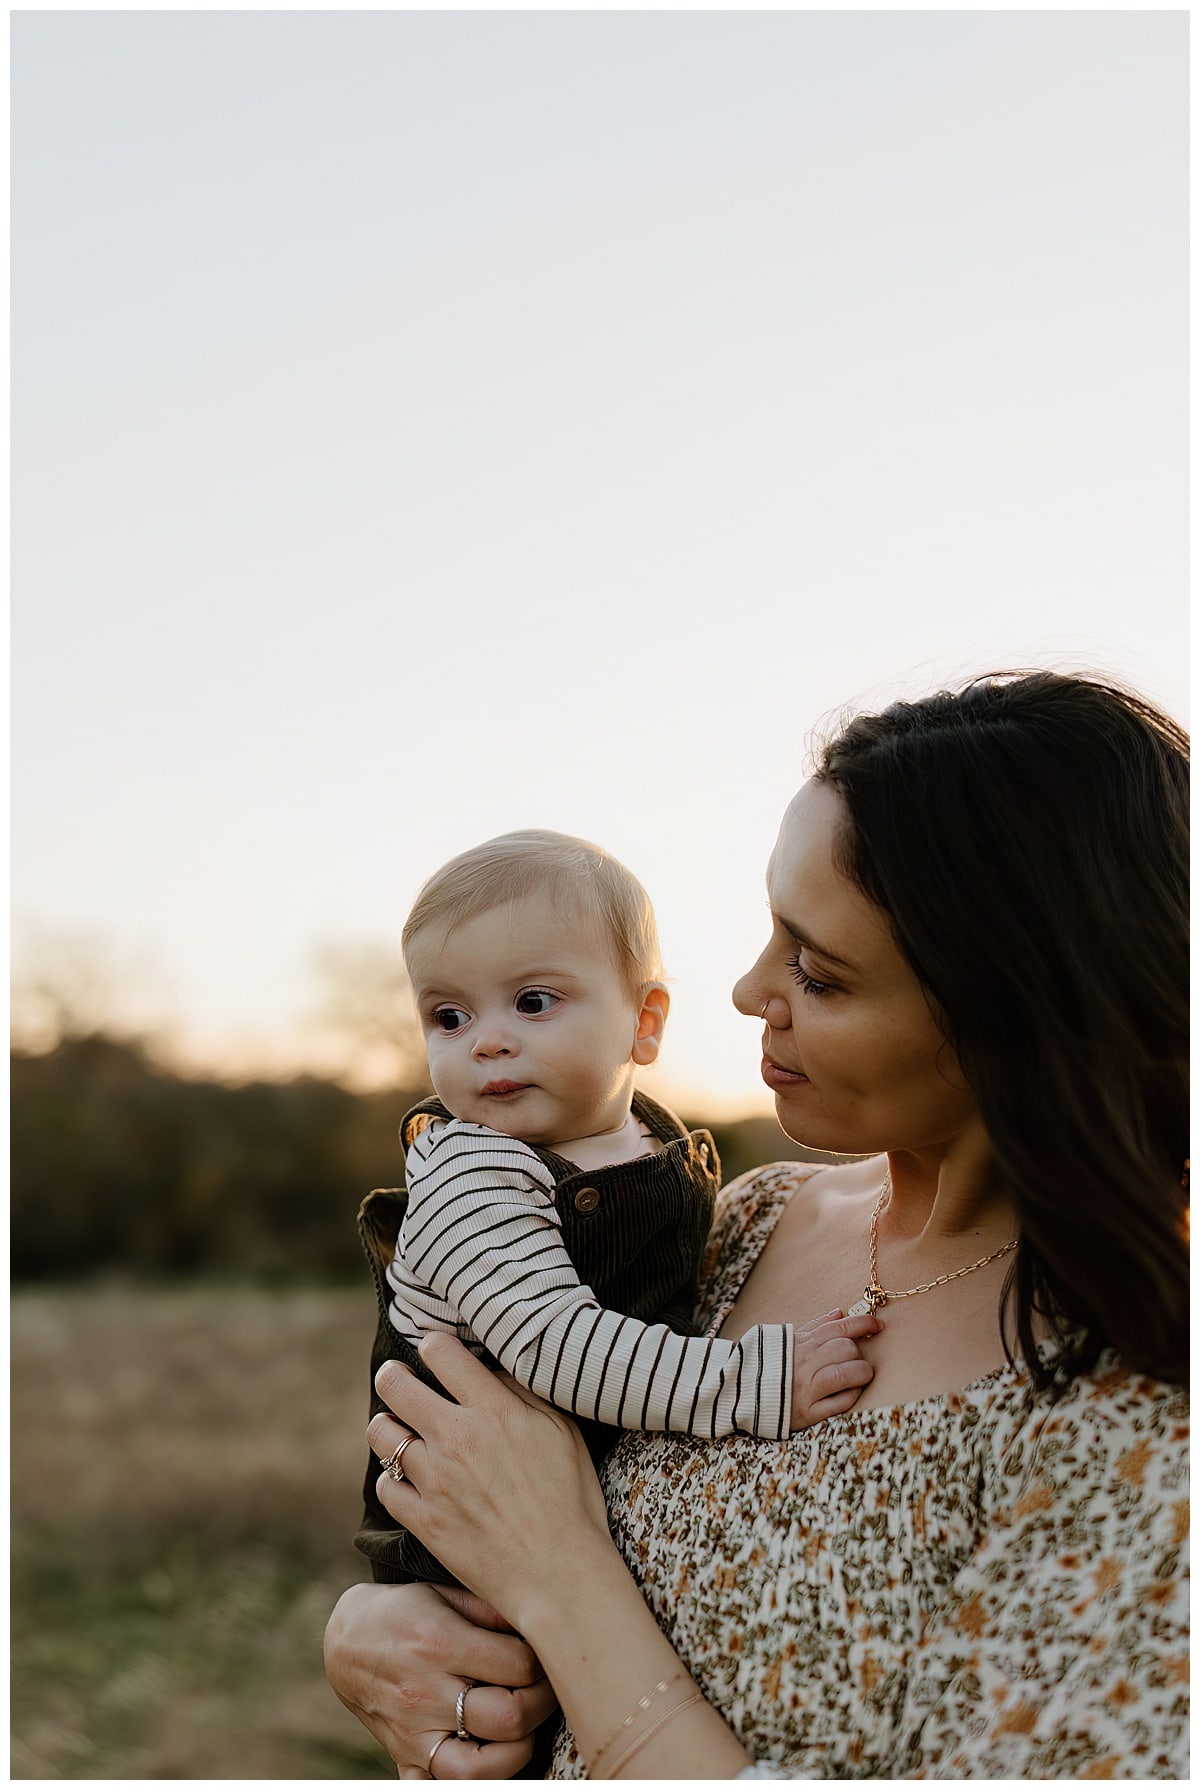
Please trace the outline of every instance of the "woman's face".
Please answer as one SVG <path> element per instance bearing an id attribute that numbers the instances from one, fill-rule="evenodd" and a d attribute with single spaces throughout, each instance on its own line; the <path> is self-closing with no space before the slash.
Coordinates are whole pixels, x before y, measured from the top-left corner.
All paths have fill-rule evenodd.
<path id="1" fill-rule="evenodd" d="M 845 1154 L 939 1148 L 978 1120 L 977 1108 L 915 976 L 898 949 L 886 916 L 838 870 L 834 854 L 845 814 L 841 799 L 829 785 L 809 782 L 800 790 L 786 813 L 766 874 L 772 933 L 760 958 L 735 987 L 733 999 L 740 1012 L 765 1019 L 762 1075 L 775 1094 L 778 1120 L 788 1135 L 805 1146 Z"/>

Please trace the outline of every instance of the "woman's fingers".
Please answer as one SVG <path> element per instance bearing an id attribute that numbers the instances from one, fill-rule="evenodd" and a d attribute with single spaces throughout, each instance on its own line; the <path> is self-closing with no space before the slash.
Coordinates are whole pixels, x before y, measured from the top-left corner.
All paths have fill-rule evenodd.
<path id="1" fill-rule="evenodd" d="M 405 1772 L 427 1776 L 430 1751 L 443 1736 L 452 1736 L 437 1752 L 436 1777 L 505 1777 L 519 1770 L 531 1754 L 530 1735 L 554 1704 L 535 1655 L 521 1637 L 475 1626 L 431 1585 L 358 1585 L 345 1593 L 332 1614 L 326 1632 L 326 1665 L 331 1687 Z M 471 1686 L 464 1700 L 463 1720 L 480 1741 L 458 1742 L 454 1735 L 457 1699 L 465 1684 Z"/>
<path id="2" fill-rule="evenodd" d="M 396 1417 L 408 1428 L 422 1436 L 439 1435 L 442 1420 L 456 1408 L 425 1384 L 403 1364 L 397 1361 L 385 1361 L 375 1374 L 375 1389 Z"/>
<path id="3" fill-rule="evenodd" d="M 411 1429 L 382 1413 L 378 1413 L 369 1422 L 366 1433 L 369 1445 L 379 1459 L 381 1469 L 386 1470 L 403 1443 L 403 1452 L 396 1464 L 397 1471 L 406 1475 L 405 1462 L 420 1440 Z"/>
<path id="4" fill-rule="evenodd" d="M 527 1738 L 556 1707 L 556 1698 L 548 1681 L 544 1678 L 534 1684 L 510 1689 L 496 1683 L 478 1683 L 469 1690 L 464 1701 L 464 1724 L 467 1732 L 475 1738 L 492 1742 L 510 1742 Z"/>
<path id="5" fill-rule="evenodd" d="M 532 1754 L 532 1738 L 517 1742 L 478 1745 L 473 1742 L 460 1742 L 452 1735 L 437 1751 L 432 1774 L 436 1779 L 449 1781 L 503 1779 L 512 1777 L 527 1763 Z M 430 1741 L 431 1748 L 437 1738 L 435 1734 Z"/>
<path id="6" fill-rule="evenodd" d="M 525 1604 L 547 1583 L 559 1584 L 566 1568 L 579 1568 L 581 1537 L 607 1560 L 612 1550 L 602 1492 L 576 1426 L 560 1412 L 531 1405 L 511 1391 L 452 1338 L 435 1335 L 422 1345 L 424 1358 L 457 1396 L 458 1403 L 442 1397 L 396 1363 L 385 1363 L 376 1374 L 376 1386 L 389 1412 L 373 1417 L 368 1434 L 377 1458 L 389 1461 L 410 1430 L 414 1436 L 391 1477 L 381 1471 L 377 1492 L 385 1509 L 458 1578 L 497 1607 L 520 1628 Z M 529 1522 L 529 1509 L 553 1509 L 556 1522 L 549 1526 Z M 565 1510 L 579 1516 L 569 1536 L 561 1520 Z"/>
<path id="7" fill-rule="evenodd" d="M 496 1389 L 496 1375 L 457 1338 L 445 1333 L 433 1332 L 421 1341 L 418 1352 L 423 1363 L 459 1404 L 466 1405 L 489 1397 Z"/>
<path id="8" fill-rule="evenodd" d="M 470 1739 L 462 1742 L 454 1735 L 438 1746 L 434 1766 L 434 1776 L 448 1780 L 511 1777 L 531 1757 L 533 1732 L 556 1708 L 556 1698 L 547 1680 L 541 1679 L 537 1684 L 512 1689 L 481 1683 L 470 1686 L 462 1699 L 462 1720 Z"/>
<path id="9" fill-rule="evenodd" d="M 474 1625 L 507 1633 L 515 1633 L 511 1625 L 491 1606 L 462 1586 L 438 1586 L 439 1594 L 456 1612 Z"/>
<path id="10" fill-rule="evenodd" d="M 463 1702 L 463 1719 L 470 1741 L 461 1741 L 453 1734 L 438 1747 L 433 1772 L 438 1779 L 479 1779 L 511 1777 L 531 1757 L 533 1731 L 557 1708 L 555 1695 L 544 1678 L 536 1684 L 511 1690 L 495 1684 L 477 1684 L 470 1687 Z M 431 1749 L 438 1737 L 435 1733 L 430 1740 Z"/>
<path id="11" fill-rule="evenodd" d="M 535 1652 L 521 1636 L 480 1627 L 456 1611 L 443 1588 L 420 1584 L 397 1586 L 358 1585 L 344 1594 L 330 1619 L 328 1638 L 331 1654 L 339 1661 L 344 1676 L 353 1677 L 364 1667 L 372 1669 L 371 1693 L 380 1698 L 390 1683 L 419 1687 L 427 1700 L 429 1725 L 451 1726 L 455 1698 L 464 1681 L 483 1682 L 491 1686 L 536 1691 L 531 1706 L 539 1708 L 546 1680 Z M 495 1738 L 514 1738 L 501 1727 Z"/>
<path id="12" fill-rule="evenodd" d="M 454 1419 L 456 1406 L 428 1387 L 400 1361 L 384 1362 L 375 1375 L 375 1390 L 399 1419 L 419 1435 L 437 1439 Z M 486 1403 L 496 1390 L 496 1376 L 453 1336 L 436 1333 L 422 1340 L 419 1351 L 422 1360 L 459 1405 Z"/>
<path id="13" fill-rule="evenodd" d="M 453 1396 L 454 1404 L 425 1384 L 400 1361 L 385 1361 L 375 1375 L 375 1388 L 394 1414 L 418 1433 L 436 1438 L 454 1418 L 458 1406 L 485 1403 L 496 1389 L 496 1376 L 455 1338 L 437 1332 L 421 1341 L 419 1352 L 423 1362 Z"/>

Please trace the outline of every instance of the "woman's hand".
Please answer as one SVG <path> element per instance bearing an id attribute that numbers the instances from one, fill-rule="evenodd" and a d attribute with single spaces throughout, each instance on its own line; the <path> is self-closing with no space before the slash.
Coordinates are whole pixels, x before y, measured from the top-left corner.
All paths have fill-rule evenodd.
<path id="1" fill-rule="evenodd" d="M 526 1599 L 560 1588 L 568 1569 L 576 1576 L 585 1560 L 624 1571 L 609 1536 L 603 1496 L 577 1427 L 557 1410 L 485 1368 L 457 1339 L 437 1333 L 421 1343 L 421 1358 L 458 1403 L 447 1402 L 395 1361 L 383 1364 L 376 1376 L 376 1389 L 400 1421 L 377 1415 L 368 1428 L 369 1445 L 384 1460 L 408 1437 L 415 1437 L 403 1454 L 401 1482 L 381 1473 L 378 1495 L 389 1512 L 457 1576 L 521 1627 L 520 1611 Z"/>
<path id="2" fill-rule="evenodd" d="M 560 1696 L 565 1716 L 588 1763 L 613 1749 L 603 1774 L 681 1779 L 734 1777 L 750 1760 L 740 1743 L 705 1698 L 653 1617 L 609 1535 L 602 1494 L 577 1428 L 556 1410 L 500 1381 L 455 1339 L 438 1333 L 422 1342 L 420 1356 L 458 1403 L 447 1402 L 398 1363 L 385 1363 L 375 1377 L 379 1394 L 402 1421 L 379 1415 L 369 1425 L 370 1444 L 391 1469 L 381 1472 L 378 1491 L 386 1508 L 448 1567 L 506 1615 L 537 1646 Z M 637 1739 L 632 1772 L 614 1740 L 624 1740 L 628 1717 L 649 1710 L 660 1683 L 676 1697 Z M 442 1763 L 453 1741 L 437 1753 L 436 1776 L 449 1775 Z"/>
<path id="3" fill-rule="evenodd" d="M 325 1660 L 328 1679 L 337 1696 L 367 1728 L 399 1767 L 401 1777 L 428 1778 L 430 1750 L 448 1733 L 453 1736 L 438 1748 L 435 1774 L 440 1778 L 499 1779 L 512 1776 L 531 1758 L 533 1730 L 555 1709 L 555 1698 L 530 1647 L 516 1634 L 500 1632 L 503 1620 L 468 1592 L 422 1584 L 394 1585 L 359 1584 L 350 1588 L 337 1603 L 325 1631 Z M 476 1740 L 468 1743 L 454 1739 L 456 1700 L 465 1683 L 474 1683 L 464 1702 L 464 1723 Z"/>

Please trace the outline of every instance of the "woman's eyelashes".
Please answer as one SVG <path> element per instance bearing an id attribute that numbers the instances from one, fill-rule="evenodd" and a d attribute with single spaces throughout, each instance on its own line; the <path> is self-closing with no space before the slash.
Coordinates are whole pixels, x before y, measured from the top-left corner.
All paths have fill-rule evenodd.
<path id="1" fill-rule="evenodd" d="M 820 981 L 810 975 L 802 968 L 798 952 L 786 960 L 786 966 L 806 994 L 819 996 L 834 992 L 834 985 Z"/>

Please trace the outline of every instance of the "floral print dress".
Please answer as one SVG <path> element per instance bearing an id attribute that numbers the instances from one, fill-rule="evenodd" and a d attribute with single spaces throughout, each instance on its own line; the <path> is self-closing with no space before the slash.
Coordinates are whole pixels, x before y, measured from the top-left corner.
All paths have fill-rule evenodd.
<path id="1" fill-rule="evenodd" d="M 656 1617 L 712 1705 L 724 1715 L 764 1777 L 1102 1778 L 1187 1776 L 1187 1395 L 1125 1369 L 1111 1355 L 1053 1405 L 1035 1395 L 1020 1368 L 1004 1366 L 957 1393 L 837 1415 L 778 1444 L 740 1435 L 717 1443 L 682 1435 L 629 1432 L 609 1456 L 602 1473 L 614 1537 Z M 812 1168 L 781 1163 L 742 1178 L 720 1196 L 699 1320 L 711 1335 L 719 1329 L 782 1211 Z M 569 1733 L 561 1732 L 550 1777 L 587 1776 Z"/>

